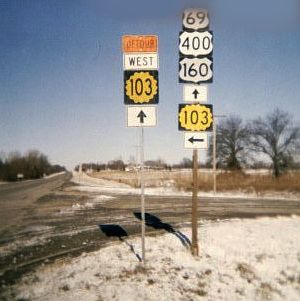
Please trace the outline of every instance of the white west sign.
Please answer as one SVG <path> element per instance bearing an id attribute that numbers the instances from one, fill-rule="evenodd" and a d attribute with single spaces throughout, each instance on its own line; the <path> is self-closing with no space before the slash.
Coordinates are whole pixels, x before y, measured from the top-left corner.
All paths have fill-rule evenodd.
<path id="1" fill-rule="evenodd" d="M 146 105 L 148 106 L 128 106 L 127 109 L 127 126 L 130 127 L 151 127 L 156 126 L 157 119 L 156 114 L 156 107 L 154 106 L 150 106 Z"/>
<path id="2" fill-rule="evenodd" d="M 180 33 L 179 42 L 179 50 L 182 55 L 193 56 L 197 57 L 198 56 L 205 56 L 211 54 L 213 50 L 213 37 L 212 33 L 208 31 L 202 32 L 187 32 L 185 31 Z"/>
<path id="3" fill-rule="evenodd" d="M 159 64 L 158 55 L 157 53 L 137 53 L 133 54 L 124 54 L 123 58 L 123 62 L 124 70 L 155 70 L 159 68 Z"/>
<path id="4" fill-rule="evenodd" d="M 185 148 L 192 149 L 207 149 L 208 147 L 208 135 L 207 133 L 197 132 L 186 132 L 184 135 L 185 139 L 184 140 L 184 144 Z"/>
<path id="5" fill-rule="evenodd" d="M 207 85 L 197 85 L 187 84 L 183 86 L 183 97 L 184 101 L 189 102 L 207 102 L 208 98 L 208 89 Z"/>
<path id="6" fill-rule="evenodd" d="M 212 62 L 213 64 L 212 59 L 206 58 L 184 58 L 179 61 L 179 82 L 184 83 L 192 83 L 199 84 L 203 82 L 212 82 L 213 77 Z"/>

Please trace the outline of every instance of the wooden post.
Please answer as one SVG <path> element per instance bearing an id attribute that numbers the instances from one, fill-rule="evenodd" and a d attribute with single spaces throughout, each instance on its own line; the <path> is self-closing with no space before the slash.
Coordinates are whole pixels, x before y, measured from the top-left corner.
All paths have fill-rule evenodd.
<path id="1" fill-rule="evenodd" d="M 191 249 L 192 253 L 195 257 L 199 255 L 198 240 L 198 211 L 197 213 L 198 201 L 198 150 L 194 148 L 193 153 L 193 185 L 192 206 L 192 242 Z"/>

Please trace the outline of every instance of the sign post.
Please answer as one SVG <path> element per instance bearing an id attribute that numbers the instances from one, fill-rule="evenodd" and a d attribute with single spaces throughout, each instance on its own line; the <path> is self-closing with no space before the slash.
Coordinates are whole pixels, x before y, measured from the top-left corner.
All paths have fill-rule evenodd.
<path id="1" fill-rule="evenodd" d="M 140 165 L 140 176 L 141 196 L 141 225 L 142 243 L 142 260 L 145 265 L 145 197 L 144 170 L 144 127 L 141 127 L 140 132 L 140 158 L 141 162 Z"/>
<path id="2" fill-rule="evenodd" d="M 192 250 L 192 254 L 198 256 L 199 252 L 198 241 L 198 233 L 197 235 L 198 229 L 198 213 L 197 215 L 198 207 L 198 150 L 194 148 L 193 153 L 193 183 L 192 204 L 192 244 L 191 246 Z"/>
<path id="3" fill-rule="evenodd" d="M 183 94 L 184 101 L 192 103 L 190 104 L 179 104 L 178 115 L 178 129 L 181 131 L 189 131 L 185 133 L 185 148 L 193 149 L 193 182 L 192 205 L 192 238 L 191 251 L 193 255 L 199 256 L 198 235 L 198 149 L 207 149 L 208 145 L 207 141 L 208 139 L 206 131 L 213 131 L 213 106 L 200 104 L 207 101 L 208 97 L 208 87 L 202 83 L 212 83 L 213 79 L 213 32 L 209 30 L 209 18 L 207 10 L 201 9 L 186 9 L 183 14 L 182 24 L 183 30 L 179 34 L 179 83 L 184 83 Z"/>
<path id="4" fill-rule="evenodd" d="M 158 51 L 158 38 L 154 35 L 124 35 L 122 39 L 124 78 L 124 104 L 127 105 L 127 127 L 140 127 L 140 171 L 141 207 L 141 237 L 142 261 L 144 265 L 146 260 L 145 237 L 145 190 L 144 167 L 144 127 L 151 127 L 156 126 L 157 120 L 157 109 L 155 105 L 159 103 L 159 90 L 158 69 L 159 63 L 157 51 Z"/>

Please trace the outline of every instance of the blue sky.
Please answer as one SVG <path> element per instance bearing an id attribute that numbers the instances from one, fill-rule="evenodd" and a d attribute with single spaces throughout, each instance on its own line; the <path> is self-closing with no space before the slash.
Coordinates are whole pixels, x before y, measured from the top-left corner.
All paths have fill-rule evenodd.
<path id="1" fill-rule="evenodd" d="M 17 150 L 23 152 L 29 149 L 38 149 L 47 154 L 52 162 L 65 165 L 70 168 L 79 162 L 95 161 L 104 162 L 121 156 L 125 160 L 134 155 L 137 142 L 137 129 L 126 127 L 125 107 L 123 103 L 123 80 L 121 38 L 123 34 L 155 34 L 159 36 L 160 80 L 160 102 L 158 106 L 158 127 L 145 129 L 146 148 L 145 153 L 146 159 L 162 158 L 171 163 L 180 161 L 183 156 L 191 157 L 191 151 L 183 149 L 183 134 L 177 130 L 177 108 L 182 99 L 182 87 L 178 82 L 178 33 L 181 29 L 180 13 L 184 6 L 195 5 L 200 1 L 146 1 L 124 1 L 112 0 L 105 4 L 101 1 L 84 0 L 62 1 L 30 1 L 0 0 L 0 151 L 7 152 Z M 273 1 L 268 0 L 254 1 L 233 0 L 223 1 L 210 1 L 211 28 L 214 32 L 214 83 L 209 86 L 210 103 L 214 104 L 215 112 L 221 114 L 236 114 L 247 120 L 263 115 L 278 106 L 291 113 L 299 123 L 300 69 L 300 47 L 299 4 L 297 0 Z"/>

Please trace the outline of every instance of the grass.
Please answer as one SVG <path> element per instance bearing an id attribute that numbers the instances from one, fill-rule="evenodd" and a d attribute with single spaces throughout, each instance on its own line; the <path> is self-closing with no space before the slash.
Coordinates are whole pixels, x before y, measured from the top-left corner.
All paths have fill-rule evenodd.
<path id="1" fill-rule="evenodd" d="M 281 191 L 300 192 L 300 172 L 291 172 L 287 173 L 276 179 L 271 174 L 267 175 L 251 174 L 247 174 L 240 172 L 225 172 L 217 174 L 217 191 L 234 191 L 238 190 L 246 192 L 252 192 Z M 213 184 L 213 177 L 212 175 L 208 177 L 200 174 L 198 184 L 199 189 L 203 191 L 208 191 L 212 190 Z M 187 190 L 192 190 L 192 177 L 190 174 L 189 177 L 181 177 L 176 180 L 176 187 L 180 189 Z"/>
<path id="2" fill-rule="evenodd" d="M 217 175 L 217 190 L 225 192 L 230 191 L 256 192 L 257 193 L 270 191 L 295 192 L 300 192 L 300 171 L 290 171 L 276 179 L 269 173 L 259 174 L 261 173 L 252 173 L 250 174 L 238 171 L 232 172 L 221 172 L 219 171 Z M 174 170 L 172 171 L 145 171 L 145 177 L 146 187 L 176 187 L 178 190 L 191 191 L 193 187 L 192 174 L 192 170 Z M 133 187 L 139 187 L 139 178 L 138 173 L 134 172 L 106 171 L 103 171 L 98 173 L 94 173 L 92 176 L 109 180 L 113 180 L 118 182 L 127 184 Z M 198 177 L 198 186 L 200 191 L 213 191 L 213 173 L 209 170 L 199 170 Z"/>

